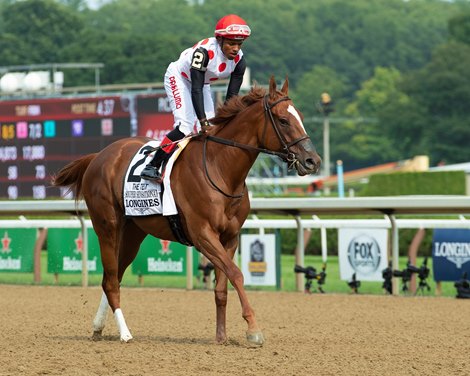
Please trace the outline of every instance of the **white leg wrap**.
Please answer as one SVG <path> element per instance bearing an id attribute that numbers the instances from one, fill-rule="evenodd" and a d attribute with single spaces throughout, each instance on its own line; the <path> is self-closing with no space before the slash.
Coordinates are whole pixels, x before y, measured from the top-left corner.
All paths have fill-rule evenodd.
<path id="1" fill-rule="evenodd" d="M 109 307 L 108 301 L 105 293 L 103 292 L 98 310 L 94 319 L 93 324 L 93 328 L 94 332 L 100 332 L 104 329 L 106 321 L 108 311 Z"/>
<path id="2" fill-rule="evenodd" d="M 120 334 L 120 338 L 122 342 L 127 342 L 133 338 L 128 328 L 126 323 L 122 312 L 120 308 L 117 308 L 114 313 L 114 315 Z"/>

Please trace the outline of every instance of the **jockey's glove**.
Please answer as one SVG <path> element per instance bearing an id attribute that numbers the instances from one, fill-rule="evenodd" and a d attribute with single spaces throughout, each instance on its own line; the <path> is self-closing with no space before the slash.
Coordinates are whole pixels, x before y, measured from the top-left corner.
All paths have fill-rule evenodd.
<path id="1" fill-rule="evenodd" d="M 206 119 L 201 119 L 200 122 L 201 128 L 199 133 L 206 133 L 206 132 L 211 126 L 208 120 Z"/>

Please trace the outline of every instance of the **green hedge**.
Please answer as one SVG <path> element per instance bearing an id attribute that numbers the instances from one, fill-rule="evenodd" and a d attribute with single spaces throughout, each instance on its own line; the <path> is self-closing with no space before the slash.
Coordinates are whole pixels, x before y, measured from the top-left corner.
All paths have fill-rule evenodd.
<path id="1" fill-rule="evenodd" d="M 282 254 L 295 254 L 295 250 L 297 242 L 297 229 L 280 229 L 281 243 L 281 250 Z M 399 254 L 402 256 L 407 256 L 409 247 L 418 229 L 399 229 Z M 312 229 L 311 237 L 305 248 L 305 253 L 308 255 L 321 255 L 321 234 L 320 229 Z M 338 256 L 338 229 L 327 229 L 327 243 L 328 255 Z M 424 238 L 420 245 L 418 252 L 419 256 L 432 256 L 432 243 L 433 229 L 426 229 Z"/>
<path id="2" fill-rule="evenodd" d="M 400 172 L 388 174 L 380 174 L 372 175 L 365 189 L 361 191 L 360 196 L 384 196 L 407 195 L 466 195 L 466 176 L 464 171 L 441 171 L 439 172 Z"/>

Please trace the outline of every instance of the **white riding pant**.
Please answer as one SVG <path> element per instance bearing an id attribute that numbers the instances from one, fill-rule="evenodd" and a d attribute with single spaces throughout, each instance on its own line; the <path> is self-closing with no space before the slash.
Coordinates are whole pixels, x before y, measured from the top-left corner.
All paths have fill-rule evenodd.
<path id="1" fill-rule="evenodd" d="M 178 126 L 180 131 L 186 136 L 193 132 L 198 132 L 200 129 L 200 125 L 194 109 L 191 97 L 191 82 L 183 77 L 181 75 L 177 70 L 174 63 L 171 63 L 168 68 L 165 74 L 164 81 L 165 90 L 174 116 L 174 129 Z M 215 116 L 214 105 L 210 88 L 210 85 L 206 84 L 203 88 L 204 108 L 207 118 L 209 119 Z"/>

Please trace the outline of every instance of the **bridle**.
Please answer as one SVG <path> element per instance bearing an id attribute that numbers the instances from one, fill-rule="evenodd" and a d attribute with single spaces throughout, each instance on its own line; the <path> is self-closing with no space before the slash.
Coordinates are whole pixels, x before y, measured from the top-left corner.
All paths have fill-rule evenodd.
<path id="1" fill-rule="evenodd" d="M 266 154 L 278 156 L 287 163 L 290 170 L 298 161 L 295 153 L 290 150 L 291 147 L 304 140 L 310 137 L 306 134 L 290 142 L 287 142 L 279 129 L 279 125 L 273 117 L 272 108 L 281 102 L 289 100 L 291 99 L 287 96 L 283 97 L 269 104 L 268 99 L 268 95 L 265 95 L 263 99 L 263 103 L 265 118 L 262 140 L 263 140 L 263 146 L 265 143 L 268 117 L 282 147 L 282 152 L 270 150 L 264 147 L 256 147 L 249 145 L 239 143 L 235 141 L 209 135 L 205 137 L 203 149 L 203 164 L 206 175 L 213 188 L 225 196 L 231 198 L 240 198 L 244 196 L 245 188 L 241 194 L 232 195 L 224 192 L 211 178 L 207 167 L 206 158 L 207 141 L 211 141 L 225 145 Z"/>

